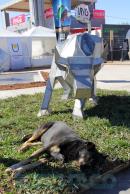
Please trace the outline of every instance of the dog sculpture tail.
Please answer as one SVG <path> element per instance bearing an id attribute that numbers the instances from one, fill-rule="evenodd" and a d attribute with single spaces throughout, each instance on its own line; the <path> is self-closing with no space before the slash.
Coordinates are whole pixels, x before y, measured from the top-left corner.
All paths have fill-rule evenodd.
<path id="1" fill-rule="evenodd" d="M 29 139 L 25 141 L 19 149 L 20 153 L 22 151 L 24 151 L 32 145 L 34 145 L 43 144 L 40 142 L 35 142 L 33 141 L 37 141 L 49 128 L 53 126 L 55 122 L 49 122 L 47 123 L 42 125 L 38 128 L 31 134 L 27 135 L 24 139 L 28 139 L 26 137 L 30 138 Z"/>

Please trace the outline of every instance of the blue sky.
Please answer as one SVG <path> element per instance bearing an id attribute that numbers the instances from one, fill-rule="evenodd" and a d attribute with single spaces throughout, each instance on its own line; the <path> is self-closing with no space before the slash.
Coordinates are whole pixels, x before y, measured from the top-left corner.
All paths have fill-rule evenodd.
<path id="1" fill-rule="evenodd" d="M 104 9 L 106 12 L 106 23 L 115 24 L 129 23 L 130 25 L 130 0 L 122 0 L 124 1 L 120 0 L 97 0 L 96 7 L 98 9 Z M 0 0 L 0 5 L 1 5 L 10 1 L 11 0 Z M 0 20 L 0 29 L 2 25 L 2 23 L 1 18 Z M 18 14 L 16 13 L 12 13 L 11 16 L 16 15 Z"/>
<path id="2" fill-rule="evenodd" d="M 120 0 L 97 0 L 96 8 L 98 9 L 102 9 L 106 10 L 106 23 L 116 24 L 129 23 L 130 25 L 130 0 L 122 0 L 124 1 Z"/>

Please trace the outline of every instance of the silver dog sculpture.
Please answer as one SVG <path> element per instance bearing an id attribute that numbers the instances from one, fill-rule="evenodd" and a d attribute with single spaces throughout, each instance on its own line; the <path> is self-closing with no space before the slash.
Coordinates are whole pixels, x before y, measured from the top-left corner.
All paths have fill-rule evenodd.
<path id="1" fill-rule="evenodd" d="M 73 112 L 73 117 L 84 118 L 84 111 L 83 111 L 86 100 L 90 98 L 96 99 L 96 73 L 101 69 L 101 65 L 103 62 L 102 53 L 103 55 L 103 47 L 102 40 L 100 37 L 86 33 L 81 34 L 73 35 L 69 35 L 64 42 L 59 42 L 56 47 L 55 52 L 55 56 L 54 56 L 45 92 L 44 97 L 42 104 L 41 109 L 38 114 L 38 116 L 46 115 L 50 113 L 49 106 L 53 90 L 56 80 L 58 80 L 62 86 L 64 90 L 64 94 L 62 99 L 68 99 L 70 95 L 73 92 L 75 98 L 75 102 Z"/>

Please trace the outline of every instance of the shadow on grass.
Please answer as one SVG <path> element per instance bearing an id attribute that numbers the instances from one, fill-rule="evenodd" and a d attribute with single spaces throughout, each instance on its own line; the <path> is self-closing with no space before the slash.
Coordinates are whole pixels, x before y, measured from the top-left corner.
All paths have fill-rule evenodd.
<path id="1" fill-rule="evenodd" d="M 60 191 L 55 193 L 57 193 L 70 194 L 68 193 L 72 194 L 73 186 L 73 181 L 76 181 L 76 178 L 74 178 L 73 174 L 79 176 L 79 171 L 73 168 L 71 168 L 67 169 L 67 167 L 59 165 L 53 166 L 46 164 L 41 164 L 40 166 L 34 169 L 26 171 L 26 172 L 19 174 L 15 178 L 15 179 L 17 182 L 17 184 L 21 184 L 23 181 L 27 179 L 28 181 L 26 184 L 30 185 L 30 183 L 37 189 L 38 187 L 41 188 L 43 187 L 46 191 L 46 189 L 49 191 L 54 190 Z M 51 180 L 51 186 L 49 182 L 47 181 Z M 34 174 L 32 177 L 32 173 Z M 44 181 L 44 186 L 43 184 Z M 67 189 L 67 193 L 66 191 Z M 49 193 L 51 193 L 50 191 Z M 75 193 L 77 194 L 77 192 Z M 77 191 L 77 188 L 76 189 Z"/>
<path id="2" fill-rule="evenodd" d="M 80 194 L 99 194 L 97 193 L 102 194 L 118 194 L 120 193 L 125 194 L 129 193 L 130 187 L 129 181 L 130 179 L 130 169 L 126 169 L 126 170 L 119 173 L 115 175 L 110 176 L 111 178 L 109 179 L 108 177 L 108 183 L 107 181 L 105 185 L 101 185 L 100 182 L 97 186 L 96 184 L 93 189 L 87 190 L 85 192 L 85 190 L 79 193 Z M 111 183 L 110 181 L 111 179 Z"/>
<path id="3" fill-rule="evenodd" d="M 88 110 L 86 108 L 85 113 L 88 117 L 95 116 L 99 116 L 97 117 L 109 119 L 109 121 L 113 124 L 111 125 L 122 126 L 130 127 L 130 96 L 121 96 L 111 95 L 109 96 L 105 96 L 99 97 L 98 105 Z"/>
<path id="4" fill-rule="evenodd" d="M 56 115 L 59 114 L 65 114 L 72 113 L 73 109 L 68 109 L 66 110 L 54 111 L 52 111 L 52 114 Z M 73 107 L 72 106 L 72 108 L 73 108 Z"/>
<path id="5" fill-rule="evenodd" d="M 110 83 L 130 83 L 130 81 L 128 80 L 98 80 L 99 82 Z"/>
<path id="6" fill-rule="evenodd" d="M 98 194 L 96 193 L 105 194 L 110 194 L 108 193 L 114 194 L 118 194 L 120 191 L 129 189 L 130 169 L 126 169 L 126 170 L 115 175 L 111 174 L 106 176 L 102 182 L 95 184 L 92 183 L 93 179 L 86 179 L 86 183 L 83 175 L 83 178 L 80 172 L 80 174 L 79 175 L 79 171 L 74 168 L 71 168 L 67 169 L 66 167 L 58 166 L 53 166 L 53 167 L 46 164 L 42 165 L 37 168 L 26 172 L 27 173 L 22 174 L 16 178 L 18 180 L 17 181 L 21 182 L 25 177 L 25 176 L 30 174 L 33 172 L 34 172 L 38 175 L 35 177 L 35 179 L 40 181 L 38 184 L 42 185 L 43 178 L 47 178 L 51 177 L 51 181 L 52 181 L 52 177 L 55 178 L 55 186 L 59 187 L 58 182 L 61 181 L 64 186 L 62 189 L 62 192 L 59 193 L 68 194 Z M 30 181 L 33 181 L 32 178 L 30 179 L 28 179 L 28 183 L 25 184 L 30 184 Z M 34 183 L 37 187 L 37 182 L 34 181 Z M 90 190 L 86 190 L 87 187 L 90 187 Z M 77 187 L 73 187 L 74 185 L 76 186 L 77 184 Z M 68 177 L 69 175 L 69 179 Z M 41 178 L 41 182 L 40 180 Z M 74 191 L 75 189 L 75 193 Z"/>
<path id="7" fill-rule="evenodd" d="M 4 166 L 8 167 L 16 163 L 20 162 L 20 160 L 18 160 L 10 158 L 6 158 L 0 157 L 0 164 L 4 164 Z"/>
<path id="8" fill-rule="evenodd" d="M 92 182 L 86 179 L 86 182 L 81 182 L 84 180 L 81 176 L 81 172 L 79 175 L 79 170 L 72 167 L 68 169 L 67 166 L 63 166 L 57 163 L 55 167 L 55 164 L 54 166 L 46 164 L 42 164 L 38 167 L 34 169 L 26 171 L 25 173 L 21 174 L 14 179 L 17 181 L 17 187 L 21 185 L 22 184 L 24 190 L 24 185 L 28 187 L 32 187 L 34 189 L 45 187 L 51 189 L 52 187 L 48 181 L 47 182 L 43 184 L 43 183 L 46 179 L 43 178 L 48 178 L 48 180 L 50 180 L 54 179 L 53 184 L 55 184 L 54 187 L 59 187 L 56 189 L 60 189 L 62 192 L 59 193 L 68 194 L 87 194 L 85 193 L 92 194 L 97 194 L 95 193 L 106 194 L 110 193 L 113 194 L 117 194 L 121 191 L 123 190 L 127 190 L 129 187 L 129 182 L 130 174 L 128 169 L 120 173 L 116 176 L 111 175 L 113 176 L 108 177 L 108 183 L 106 182 L 100 183 L 96 185 L 95 185 L 93 189 L 87 190 L 85 192 L 85 187 L 86 187 L 92 183 Z M 1 158 L 0 156 L 0 162 L 7 166 L 7 167 L 15 163 L 20 162 L 17 160 L 15 160 L 11 158 Z M 31 176 L 32 172 L 35 173 L 33 177 Z M 63 184 L 62 187 L 59 184 L 59 182 Z M 73 186 L 77 184 L 77 188 Z M 25 176 L 29 175 L 28 177 Z M 75 192 L 72 191 L 76 190 L 75 191 Z M 82 187 L 83 184 L 83 189 Z M 83 192 L 81 191 L 84 190 Z"/>

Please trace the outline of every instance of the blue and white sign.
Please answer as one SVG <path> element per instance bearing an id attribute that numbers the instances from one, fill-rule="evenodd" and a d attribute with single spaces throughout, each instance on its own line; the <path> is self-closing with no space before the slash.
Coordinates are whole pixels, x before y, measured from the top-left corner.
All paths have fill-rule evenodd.
<path id="1" fill-rule="evenodd" d="M 87 23 L 90 19 L 90 13 L 88 5 L 84 4 L 82 4 L 78 5 L 75 9 L 76 15 L 75 14 L 76 19 L 82 23 Z"/>

